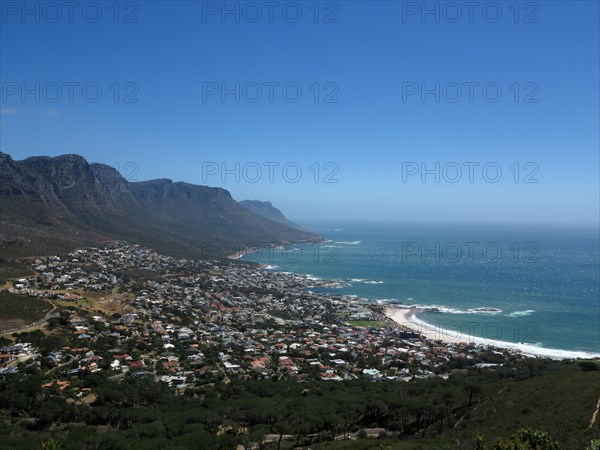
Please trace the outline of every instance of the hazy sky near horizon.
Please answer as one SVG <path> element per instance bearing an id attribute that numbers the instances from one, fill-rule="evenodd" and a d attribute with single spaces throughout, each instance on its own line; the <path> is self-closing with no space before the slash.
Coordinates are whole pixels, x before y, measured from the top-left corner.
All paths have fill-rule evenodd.
<path id="1" fill-rule="evenodd" d="M 419 222 L 457 222 L 599 224 L 600 49 L 599 1 L 473 2 L 371 2 L 349 1 L 325 2 L 84 2 L 1 2 L 0 77 L 2 82 L 0 149 L 17 160 L 36 155 L 82 154 L 88 161 L 115 165 L 128 180 L 163 178 L 227 188 L 235 199 L 268 200 L 298 222 L 339 221 L 351 219 Z"/>

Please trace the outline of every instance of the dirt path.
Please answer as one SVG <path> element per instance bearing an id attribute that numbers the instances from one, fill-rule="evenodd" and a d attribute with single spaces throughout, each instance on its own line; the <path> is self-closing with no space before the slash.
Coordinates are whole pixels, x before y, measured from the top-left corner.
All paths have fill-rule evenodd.
<path id="1" fill-rule="evenodd" d="M 596 421 L 600 410 L 600 398 L 599 398 L 597 403 L 596 408 L 592 416 L 588 429 L 591 429 L 592 427 Z"/>
<path id="2" fill-rule="evenodd" d="M 454 424 L 453 428 L 457 428 L 467 414 L 470 413 L 474 412 L 481 404 L 486 402 L 487 400 L 483 402 L 476 405 L 473 409 L 469 410 L 459 418 L 459 420 Z M 496 396 L 500 395 L 508 386 L 507 384 L 506 386 L 502 387 L 496 394 Z"/>
<path id="3" fill-rule="evenodd" d="M 11 334 L 15 332 L 24 332 L 33 331 L 38 328 L 44 323 L 53 317 L 58 317 L 58 313 L 55 311 L 59 308 L 51 302 L 48 302 L 52 305 L 52 309 L 42 318 L 32 323 L 8 329 L 2 331 L 1 335 L 7 335 Z"/>

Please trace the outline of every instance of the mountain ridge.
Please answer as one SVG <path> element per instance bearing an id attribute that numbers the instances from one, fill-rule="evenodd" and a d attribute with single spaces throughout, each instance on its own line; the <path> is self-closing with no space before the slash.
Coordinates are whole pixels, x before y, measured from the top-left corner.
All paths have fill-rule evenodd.
<path id="1" fill-rule="evenodd" d="M 244 200 L 239 202 L 241 205 L 255 214 L 285 225 L 298 229 L 303 230 L 303 227 L 291 221 L 278 209 L 274 207 L 270 201 L 248 200 Z"/>
<path id="2" fill-rule="evenodd" d="M 258 246 L 265 243 L 314 242 L 321 240 L 320 236 L 279 223 L 253 213 L 235 201 L 227 190 L 163 178 L 144 181 L 128 181 L 114 168 L 101 163 L 90 163 L 81 155 L 69 154 L 54 157 L 35 156 L 15 161 L 9 154 L 0 152 L 0 188 L 2 216 L 0 238 L 4 257 L 11 254 L 8 243 L 17 243 L 22 256 L 42 253 L 39 246 L 33 252 L 25 244 L 45 244 L 50 247 L 69 248 L 111 240 L 129 240 L 175 256 L 210 257 L 206 252 L 207 245 L 232 247 L 231 253 L 241 246 Z"/>

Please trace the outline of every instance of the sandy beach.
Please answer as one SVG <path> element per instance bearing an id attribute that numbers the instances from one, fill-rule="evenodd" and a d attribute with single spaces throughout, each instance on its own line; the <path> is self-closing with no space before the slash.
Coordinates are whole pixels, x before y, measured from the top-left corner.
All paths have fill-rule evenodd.
<path id="1" fill-rule="evenodd" d="M 415 314 L 423 310 L 416 308 L 401 308 L 388 306 L 384 311 L 385 315 L 401 326 L 412 331 L 417 332 L 430 340 L 437 340 L 449 343 L 456 343 L 463 342 L 468 343 L 472 340 L 469 336 L 458 333 L 454 330 L 444 330 L 422 321 L 417 318 Z"/>
<path id="2" fill-rule="evenodd" d="M 423 335 L 426 339 L 431 340 L 454 344 L 461 342 L 468 343 L 472 342 L 483 345 L 497 347 L 495 348 L 517 351 L 525 355 L 544 357 L 555 359 L 562 359 L 581 358 L 585 359 L 600 358 L 600 353 L 596 353 L 580 351 L 573 351 L 540 347 L 534 344 L 520 343 L 487 339 L 469 334 L 467 329 L 445 328 L 429 324 L 417 318 L 416 314 L 424 310 L 417 308 L 403 308 L 391 306 L 387 306 L 384 310 L 385 315 L 401 326 L 405 328 Z"/>

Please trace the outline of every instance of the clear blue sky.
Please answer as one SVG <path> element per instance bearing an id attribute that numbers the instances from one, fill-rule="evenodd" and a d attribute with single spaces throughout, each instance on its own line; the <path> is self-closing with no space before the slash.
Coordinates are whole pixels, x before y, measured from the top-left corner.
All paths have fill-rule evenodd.
<path id="1" fill-rule="evenodd" d="M 118 165 L 123 174 L 139 180 L 162 178 L 226 187 L 236 199 L 270 200 L 290 217 L 299 221 L 362 219 L 367 220 L 599 224 L 599 2 L 495 2 L 484 12 L 481 4 L 471 12 L 463 3 L 427 2 L 427 7 L 440 12 L 422 15 L 422 2 L 281 2 L 270 11 L 263 3 L 227 3 L 229 9 L 241 8 L 237 23 L 235 12 L 222 17 L 221 2 L 121 2 L 117 16 L 112 2 L 82 3 L 71 10 L 31 1 L 26 12 L 20 2 L 2 2 L 1 55 L 2 104 L 0 148 L 17 159 L 35 155 L 81 154 L 90 161 Z M 215 87 L 233 89 L 240 82 L 240 103 L 231 95 L 210 94 Z M 431 174 L 421 181 L 421 162 L 433 169 L 440 163 L 440 183 Z M 221 182 L 221 163 L 233 169 L 240 163 L 239 183 L 231 173 Z M 498 182 L 485 181 L 481 168 L 490 162 L 487 179 L 494 179 L 497 166 L 503 170 Z M 421 88 L 434 89 L 440 83 L 438 104 L 434 94 L 420 95 Z M 466 163 L 476 163 L 471 184 Z M 464 169 L 456 184 L 447 181 L 457 177 L 456 164 Z M 295 167 L 303 169 L 298 183 L 286 181 L 296 177 Z M 277 163 L 270 183 L 267 163 Z M 472 102 L 466 83 L 474 82 Z M 334 183 L 322 182 L 335 170 Z M 292 102 L 299 85 L 303 97 Z M 503 96 L 494 104 L 497 86 Z M 92 103 L 99 86 L 103 95 Z M 256 84 L 262 87 L 262 97 L 257 97 Z M 269 82 L 273 87 L 273 102 L 269 98 Z M 538 183 L 523 183 L 527 175 Z M 463 94 L 455 103 L 458 85 Z M 23 96 L 24 87 L 35 93 Z M 257 178 L 256 165 L 264 168 Z M 293 162 L 284 175 L 282 167 Z"/>

